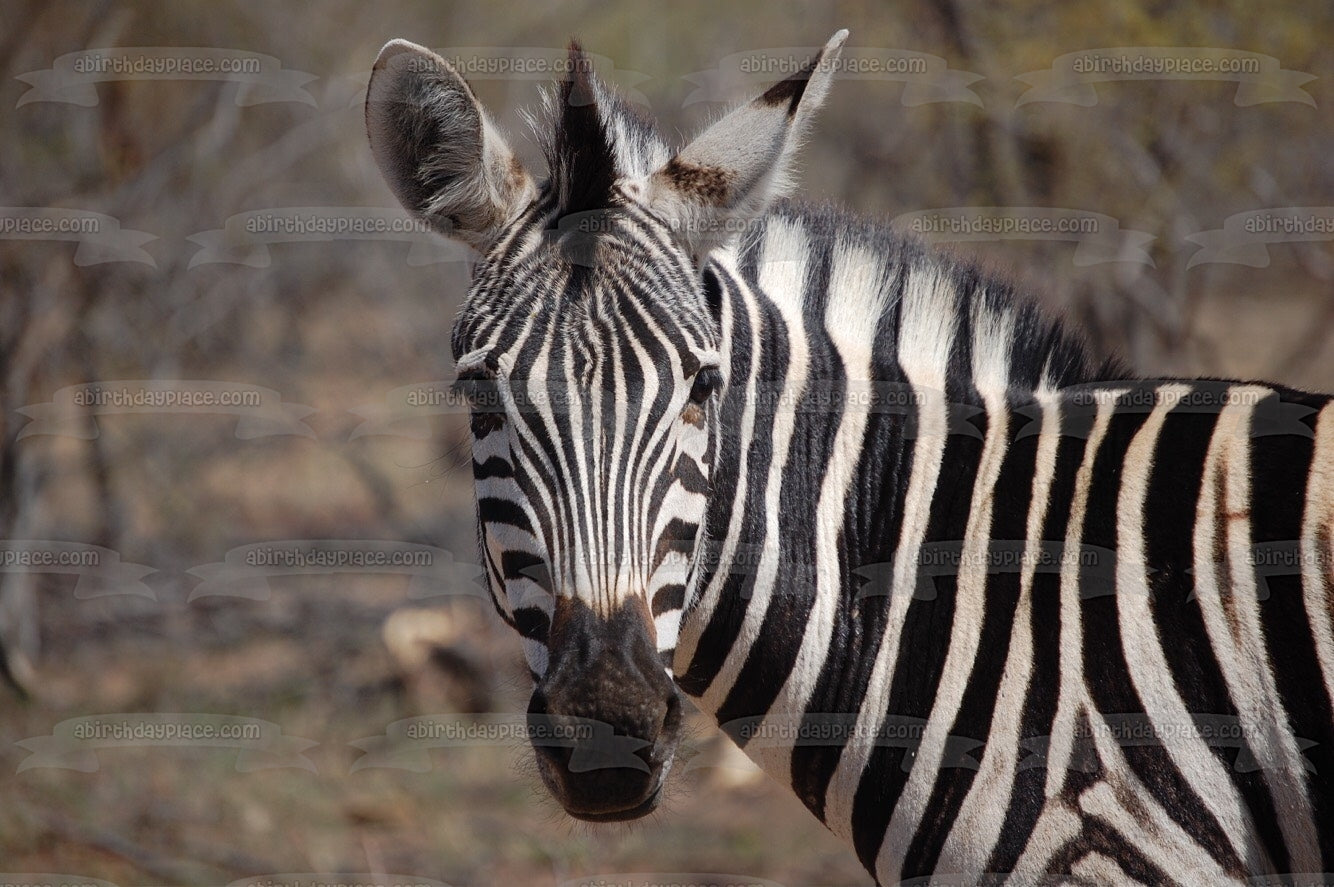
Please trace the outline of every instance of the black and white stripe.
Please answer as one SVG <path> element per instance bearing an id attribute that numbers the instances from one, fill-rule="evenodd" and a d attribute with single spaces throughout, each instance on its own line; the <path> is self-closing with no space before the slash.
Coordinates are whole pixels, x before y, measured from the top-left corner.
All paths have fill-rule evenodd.
<path id="1" fill-rule="evenodd" d="M 842 33 L 809 65 L 672 156 L 649 128 L 591 77 L 574 76 L 553 101 L 547 184 L 481 164 L 497 205 L 469 235 L 485 252 L 453 338 L 463 376 L 491 385 L 502 407 L 474 415 L 474 457 L 482 547 L 499 613 L 520 631 L 535 678 L 546 672 L 550 623 L 564 598 L 582 601 L 599 614 L 640 606 L 679 688 L 844 839 L 881 884 L 934 875 L 969 884 L 995 873 L 1017 883 L 1225 884 L 1260 875 L 1334 871 L 1334 401 L 1276 386 L 1191 380 L 1146 381 L 1088 359 L 1081 343 L 998 281 L 866 220 L 785 202 L 781 195 L 799 134 L 826 92 Z M 1292 555 L 1291 569 L 1257 568 L 1256 551 Z M 866 408 L 866 389 L 899 393 L 894 408 Z M 845 726 L 841 742 L 803 741 L 834 721 Z M 996 568 L 997 547 L 1024 555 L 1014 568 Z M 923 570 L 942 551 L 957 557 L 957 569 Z M 368 111 L 372 133 L 395 124 Z M 477 156 L 509 156 L 501 143 Z"/>

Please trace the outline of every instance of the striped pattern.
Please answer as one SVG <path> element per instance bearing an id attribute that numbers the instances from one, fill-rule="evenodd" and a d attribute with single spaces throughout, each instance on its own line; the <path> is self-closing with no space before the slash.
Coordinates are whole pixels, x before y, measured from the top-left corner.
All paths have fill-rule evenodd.
<path id="1" fill-rule="evenodd" d="M 593 78 L 576 76 L 553 96 L 544 144 L 552 177 L 540 186 L 495 159 L 511 156 L 457 74 L 398 86 L 400 94 L 452 97 L 367 115 L 377 159 L 405 204 L 484 249 L 452 342 L 463 382 L 474 389 L 473 449 L 482 553 L 498 613 L 520 633 L 534 679 L 543 681 L 562 600 L 580 601 L 604 621 L 638 608 L 676 685 L 850 846 L 880 883 L 1049 883 L 1230 884 L 1265 875 L 1334 871 L 1334 401 L 1280 387 L 1204 380 L 1137 381 L 1116 364 L 1094 365 L 1079 342 L 999 281 L 867 221 L 781 199 L 797 140 L 830 83 L 826 65 L 847 35 L 839 34 L 805 70 L 731 114 L 677 155 Z M 464 217 L 422 191 L 416 168 L 450 171 L 449 189 L 470 194 Z M 423 160 L 448 149 L 463 152 L 448 164 Z M 385 53 L 426 52 L 396 42 Z"/>
<path id="2" fill-rule="evenodd" d="M 970 883 L 987 873 L 1018 872 L 1018 884 L 1047 875 L 1148 883 L 1229 883 L 1257 874 L 1327 871 L 1334 860 L 1329 639 L 1331 612 L 1331 415 L 1328 399 L 1261 385 L 1132 381 L 1114 368 L 1091 368 L 1073 344 L 1001 287 L 861 222 L 785 206 L 776 208 L 751 246 L 715 267 L 746 326 L 724 339 L 782 343 L 767 353 L 733 352 L 722 420 L 747 432 L 719 454 L 708 535 L 725 550 L 761 550 L 778 565 L 743 576 L 722 572 L 704 576 L 674 661 L 680 686 L 745 744 L 837 834 L 847 837 L 880 883 L 949 872 Z M 772 424 L 744 419 L 747 393 L 790 369 L 808 389 L 818 382 L 851 391 L 864 379 L 905 382 L 915 394 L 905 416 L 797 407 Z M 802 720 L 811 728 L 854 712 L 850 737 L 841 747 L 785 740 L 779 726 Z M 942 546 L 958 552 L 959 564 L 923 595 L 917 565 Z M 796 247 L 801 291 L 768 292 L 774 258 Z M 1028 554 L 1013 569 L 986 556 L 992 539 Z M 979 407 L 975 437 L 949 424 L 960 404 Z M 887 565 L 884 596 L 865 596 L 866 565 Z M 835 331 L 827 320 L 843 310 L 860 318 Z M 905 723 L 917 727 L 906 744 L 891 741 Z M 815 579 L 786 589 L 782 577 L 806 575 Z"/>
<path id="3" fill-rule="evenodd" d="M 484 386 L 476 397 L 499 406 L 473 412 L 474 466 L 483 555 L 498 613 L 523 635 L 534 677 L 545 672 L 545 641 L 556 594 L 580 598 L 600 614 L 611 614 L 632 594 L 646 591 L 662 645 L 673 647 L 684 599 L 687 561 L 707 499 L 711 444 L 703 409 L 694 421 L 679 421 L 685 405 L 679 382 L 700 370 L 699 355 L 717 354 L 718 339 L 702 309 L 651 297 L 653 293 L 690 288 L 695 270 L 677 254 L 667 250 L 648 215 L 626 212 L 616 220 L 622 238 L 601 246 L 600 259 L 612 267 L 642 267 L 632 281 L 606 268 L 549 262 L 546 238 L 515 237 L 478 272 L 467 311 L 454 331 L 464 377 Z M 555 205 L 539 202 L 521 220 L 521 228 L 546 230 Z M 543 295 L 525 307 L 516 325 L 511 296 L 515 288 Z"/>

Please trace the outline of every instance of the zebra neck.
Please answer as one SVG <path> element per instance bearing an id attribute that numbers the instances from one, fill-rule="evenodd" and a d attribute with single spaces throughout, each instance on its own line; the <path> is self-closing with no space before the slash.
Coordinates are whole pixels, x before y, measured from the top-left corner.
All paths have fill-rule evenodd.
<path id="1" fill-rule="evenodd" d="M 710 506 L 700 544 L 704 563 L 695 572 L 673 662 L 684 690 L 723 718 L 742 709 L 765 711 L 773 697 L 742 698 L 760 685 L 746 669 L 786 673 L 802 644 L 813 599 L 831 607 L 847 566 L 886 561 L 894 551 L 903 504 L 912 496 L 919 512 L 938 488 L 914 472 L 913 440 L 925 436 L 941 440 L 968 411 L 1004 410 L 1006 393 L 1088 381 L 1093 375 L 1082 348 L 1004 286 L 871 222 L 781 203 L 740 247 L 717 256 L 705 274 L 719 304 L 725 386 L 711 480 Z M 928 447 L 914 462 L 929 454 L 965 479 L 977 469 L 980 452 L 943 454 Z M 867 393 L 890 402 L 867 408 Z"/>
<path id="2" fill-rule="evenodd" d="M 1082 350 L 1004 287 L 874 225 L 781 205 L 743 249 L 720 256 L 709 269 L 719 293 L 726 382 L 699 561 L 673 662 L 679 685 L 701 709 L 713 714 L 757 762 L 816 809 L 824 802 L 797 785 L 804 777 L 792 766 L 793 744 L 774 719 L 857 711 L 877 662 L 878 633 L 891 599 L 856 594 L 867 582 L 915 583 L 915 573 L 892 576 L 899 540 L 910 535 L 962 541 L 972 529 L 970 497 L 979 474 L 994 469 L 1000 446 L 986 444 L 1025 417 L 1013 414 L 1013 392 L 1051 390 L 1093 377 Z M 770 739 L 745 734 L 765 718 L 777 733 Z M 1029 491 L 1004 491 L 1017 500 Z"/>

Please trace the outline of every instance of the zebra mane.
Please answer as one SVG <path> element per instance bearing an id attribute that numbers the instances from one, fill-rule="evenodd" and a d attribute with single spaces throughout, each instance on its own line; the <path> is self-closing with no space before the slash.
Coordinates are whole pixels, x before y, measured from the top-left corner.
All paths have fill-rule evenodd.
<path id="1" fill-rule="evenodd" d="M 604 208 L 610 203 L 612 185 L 619 178 L 645 176 L 668 161 L 672 152 L 659 136 L 653 123 L 595 76 L 590 59 L 576 40 L 569 45 L 569 75 L 544 93 L 542 113 L 529 121 L 542 149 L 550 175 L 547 187 L 555 199 L 558 216 Z"/>
<path id="2" fill-rule="evenodd" d="M 937 345 L 904 332 L 909 323 L 913 329 L 953 330 L 952 343 L 941 347 L 948 352 L 947 378 L 961 385 L 956 395 L 967 400 L 973 387 L 974 353 L 984 350 L 1004 361 L 1008 387 L 1016 393 L 1131 377 L 1128 369 L 1116 358 L 1098 362 L 1084 337 L 1006 278 L 966 258 L 932 248 L 917 237 L 898 232 L 885 220 L 862 216 L 828 203 L 815 205 L 784 199 L 777 201 L 738 245 L 737 264 L 742 274 L 751 281 L 759 280 L 766 238 L 771 228 L 781 227 L 800 236 L 808 251 L 799 307 L 808 324 L 819 327 L 831 316 L 853 316 L 877 326 L 877 358 L 889 361 L 906 352 L 929 351 Z M 831 268 L 838 263 L 838 252 L 854 248 L 885 259 L 877 286 L 860 293 L 830 287 Z M 905 299 L 902 280 L 929 278 L 954 291 L 953 300 Z M 905 318 L 907 311 L 947 311 L 950 315 L 925 324 L 922 317 Z M 874 305 L 871 317 L 860 309 Z"/>

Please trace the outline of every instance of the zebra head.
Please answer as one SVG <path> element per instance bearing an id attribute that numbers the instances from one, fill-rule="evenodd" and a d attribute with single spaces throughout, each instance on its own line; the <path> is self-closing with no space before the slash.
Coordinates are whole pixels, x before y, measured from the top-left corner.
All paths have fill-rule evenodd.
<path id="1" fill-rule="evenodd" d="M 480 548 L 496 609 L 520 633 L 535 686 L 528 712 L 541 778 L 570 815 L 593 821 L 632 819 L 654 809 L 678 742 L 682 709 L 670 672 L 680 625 L 702 571 L 696 551 L 709 502 L 710 473 L 720 441 L 719 415 L 727 376 L 723 286 L 707 267 L 787 185 L 789 164 L 804 124 L 827 92 L 832 62 L 847 35 L 842 31 L 802 70 L 725 117 L 674 155 L 641 117 L 592 75 L 586 55 L 572 44 L 567 76 L 548 97 L 545 122 L 537 123 L 549 174 L 540 185 L 531 177 L 453 66 L 427 49 L 396 39 L 380 51 L 367 95 L 367 126 L 373 153 L 389 185 L 406 207 L 437 230 L 474 246 L 481 256 L 452 338 L 459 379 L 469 395 Z"/>

